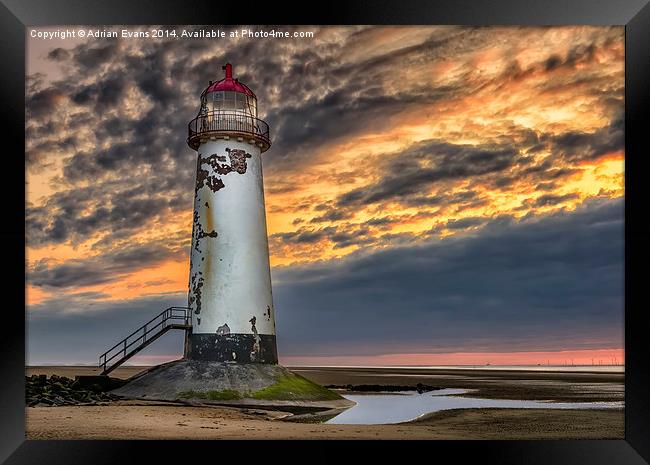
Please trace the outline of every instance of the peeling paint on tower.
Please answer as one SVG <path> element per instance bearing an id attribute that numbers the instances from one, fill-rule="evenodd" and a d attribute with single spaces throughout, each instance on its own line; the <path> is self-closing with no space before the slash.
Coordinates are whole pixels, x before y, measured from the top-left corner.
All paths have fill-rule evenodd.
<path id="1" fill-rule="evenodd" d="M 258 332 L 256 328 L 256 318 L 254 315 L 249 321 L 251 324 L 251 330 L 254 336 L 254 340 L 253 347 L 250 353 L 250 357 L 251 361 L 256 361 L 259 355 L 260 349 L 260 338 Z"/>
<path id="2" fill-rule="evenodd" d="M 230 158 L 230 165 L 221 162 L 226 162 L 226 157 L 215 153 L 204 159 L 200 153 L 198 155 L 196 184 L 195 189 L 195 196 L 202 187 L 206 186 L 214 193 L 225 187 L 224 181 L 218 176 L 224 176 L 232 172 L 241 174 L 245 174 L 247 169 L 247 164 L 246 159 L 251 157 L 252 155 L 241 149 L 232 149 L 226 146 L 225 150 Z M 209 170 L 203 169 L 205 165 L 211 166 Z"/>
<path id="3" fill-rule="evenodd" d="M 218 328 L 217 329 L 216 334 L 219 335 L 226 335 L 230 334 L 230 329 L 228 325 L 226 323 Z"/>
<path id="4" fill-rule="evenodd" d="M 191 309 L 194 304 L 194 314 L 199 315 L 201 312 L 201 306 L 202 288 L 204 284 L 204 279 L 201 270 L 191 277 L 190 291 L 189 295 L 189 305 Z"/>
<path id="5" fill-rule="evenodd" d="M 195 210 L 193 217 L 193 244 L 194 250 L 200 253 L 199 244 L 200 246 L 200 240 L 207 237 L 214 238 L 218 236 L 217 232 L 213 230 L 208 232 L 204 231 L 200 220 L 199 213 Z"/>

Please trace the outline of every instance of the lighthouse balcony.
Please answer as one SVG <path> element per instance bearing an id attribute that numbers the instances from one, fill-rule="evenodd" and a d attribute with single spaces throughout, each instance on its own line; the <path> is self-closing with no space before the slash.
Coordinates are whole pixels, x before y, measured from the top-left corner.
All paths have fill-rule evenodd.
<path id="1" fill-rule="evenodd" d="M 257 144 L 261 146 L 262 152 L 267 151 L 271 144 L 268 124 L 262 120 L 245 113 L 236 111 L 213 111 L 200 114 L 188 124 L 188 136 L 187 143 L 192 149 L 197 150 L 201 143 L 211 139 L 224 138 L 240 138 Z"/>

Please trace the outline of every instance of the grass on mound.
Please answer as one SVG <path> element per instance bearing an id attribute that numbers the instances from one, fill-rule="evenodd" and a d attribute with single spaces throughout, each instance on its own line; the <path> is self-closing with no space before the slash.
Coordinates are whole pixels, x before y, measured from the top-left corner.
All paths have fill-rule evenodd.
<path id="1" fill-rule="evenodd" d="M 312 401 L 335 400 L 343 399 L 340 395 L 313 382 L 299 375 L 293 373 L 289 373 L 279 377 L 275 384 L 254 392 L 242 393 L 232 389 L 227 389 L 219 391 L 195 391 L 191 390 L 178 393 L 177 397 L 180 399 L 189 399 L 193 398 L 197 399 L 220 400 L 237 400 L 245 398 L 263 400 L 295 400 Z"/>
<path id="2" fill-rule="evenodd" d="M 271 400 L 310 400 L 314 401 L 323 400 L 337 400 L 342 398 L 340 395 L 313 382 L 297 374 L 292 373 L 281 376 L 276 383 L 263 389 L 254 392 L 249 396 L 254 399 Z"/>
<path id="3" fill-rule="evenodd" d="M 186 398 L 184 399 L 194 398 L 214 400 L 232 400 L 241 399 L 242 397 L 238 391 L 230 389 L 227 389 L 219 391 L 207 391 L 203 392 L 199 391 L 183 391 L 178 394 L 178 398 Z"/>

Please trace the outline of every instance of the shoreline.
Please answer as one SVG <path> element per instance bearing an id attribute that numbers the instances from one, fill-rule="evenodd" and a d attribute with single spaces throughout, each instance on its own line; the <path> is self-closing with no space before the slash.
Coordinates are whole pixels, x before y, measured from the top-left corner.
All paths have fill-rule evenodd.
<path id="1" fill-rule="evenodd" d="M 411 421 L 393 424 L 364 425 L 360 424 L 330 424 L 306 421 L 294 421 L 280 407 L 274 410 L 218 405 L 194 405 L 141 401 L 118 400 L 102 405 L 45 407 L 26 407 L 26 434 L 29 439 L 335 439 L 622 439 L 624 435 L 624 407 L 619 409 L 483 408 L 450 409 L 427 413 Z M 624 401 L 624 373 L 524 372 L 467 369 L 359 368 L 340 368 L 291 367 L 291 370 L 321 385 L 373 385 L 390 386 L 421 385 L 471 390 L 471 397 L 568 402 Z M 55 374 L 72 378 L 76 375 L 93 374 L 94 367 L 48 367 L 26 367 L 26 374 Z M 116 369 L 110 376 L 125 379 L 148 368 L 127 366 Z M 338 391 L 345 395 L 349 391 Z"/>

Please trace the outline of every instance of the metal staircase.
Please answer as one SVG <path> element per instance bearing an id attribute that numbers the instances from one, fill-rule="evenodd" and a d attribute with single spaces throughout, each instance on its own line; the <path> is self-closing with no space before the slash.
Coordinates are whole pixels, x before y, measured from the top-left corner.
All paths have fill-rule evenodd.
<path id="1" fill-rule="evenodd" d="M 106 375 L 158 338 L 171 329 L 191 329 L 191 319 L 189 307 L 169 307 L 116 344 L 99 357 L 99 367 L 103 370 L 101 374 Z"/>

